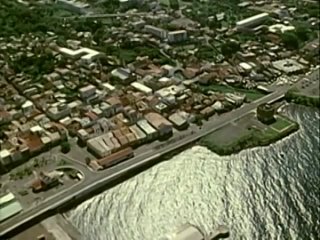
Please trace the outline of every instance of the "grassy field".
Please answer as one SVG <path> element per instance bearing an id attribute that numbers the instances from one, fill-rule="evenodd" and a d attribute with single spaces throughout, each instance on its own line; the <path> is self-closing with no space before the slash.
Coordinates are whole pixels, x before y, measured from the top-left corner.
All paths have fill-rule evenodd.
<path id="1" fill-rule="evenodd" d="M 248 125 L 244 125 L 240 124 L 235 126 L 230 124 L 206 136 L 200 140 L 199 144 L 206 147 L 212 151 L 217 153 L 221 155 L 226 155 L 238 152 L 244 149 L 249 148 L 260 146 L 265 146 L 277 141 L 287 136 L 299 128 L 298 124 L 282 116 L 278 116 L 276 122 L 270 125 L 265 125 L 262 127 L 254 127 L 249 119 Z"/>
<path id="2" fill-rule="evenodd" d="M 280 132 L 282 131 L 293 124 L 294 123 L 280 116 L 278 116 L 276 120 L 277 121 L 272 124 L 269 126 L 276 130 Z"/>
<path id="3" fill-rule="evenodd" d="M 216 84 L 211 84 L 213 85 L 205 86 L 201 86 L 201 89 L 205 91 L 209 91 L 209 90 L 217 92 L 226 93 L 232 93 L 236 92 L 241 93 L 246 95 L 248 100 L 250 101 L 254 101 L 266 95 L 260 91 L 256 89 L 247 89 L 237 88 L 229 86 Z"/>

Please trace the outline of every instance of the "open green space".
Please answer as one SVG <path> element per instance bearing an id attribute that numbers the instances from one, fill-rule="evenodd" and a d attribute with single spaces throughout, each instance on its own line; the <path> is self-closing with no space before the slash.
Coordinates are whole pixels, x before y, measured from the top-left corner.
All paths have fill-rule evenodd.
<path id="1" fill-rule="evenodd" d="M 288 102 L 292 102 L 298 104 L 304 105 L 307 106 L 320 108 L 320 96 L 309 96 L 305 95 L 300 91 L 296 88 L 292 88 L 286 93 L 285 98 Z"/>
<path id="2" fill-rule="evenodd" d="M 270 127 L 274 128 L 275 129 L 280 132 L 281 131 L 282 131 L 288 127 L 293 124 L 292 121 L 289 121 L 282 117 L 278 117 L 275 122 L 270 125 Z"/>
<path id="3" fill-rule="evenodd" d="M 204 86 L 200 86 L 200 89 L 205 92 L 212 91 L 224 93 L 234 93 L 236 92 L 247 95 L 246 96 L 248 101 L 254 101 L 265 96 L 265 93 L 264 93 L 257 89 L 246 89 L 235 87 L 234 87 L 227 85 L 216 84 L 212 84 L 210 85 Z"/>
<path id="4" fill-rule="evenodd" d="M 252 117 L 246 120 L 247 124 L 230 124 L 202 138 L 199 142 L 199 144 L 206 147 L 212 151 L 220 155 L 227 155 L 238 152 L 244 149 L 260 146 L 264 146 L 268 145 L 285 137 L 294 132 L 299 128 L 298 124 L 284 117 L 280 116 L 276 119 L 276 122 L 268 126 L 269 125 L 256 126 L 255 122 L 257 121 L 253 115 Z"/>

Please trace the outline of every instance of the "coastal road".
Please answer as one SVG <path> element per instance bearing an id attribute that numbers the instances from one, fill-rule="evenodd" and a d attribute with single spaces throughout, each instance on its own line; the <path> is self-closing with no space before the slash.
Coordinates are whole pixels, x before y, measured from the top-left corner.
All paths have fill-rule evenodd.
<path id="1" fill-rule="evenodd" d="M 50 210 L 55 209 L 67 202 L 71 201 L 92 191 L 97 188 L 99 188 L 112 181 L 126 174 L 127 172 L 142 166 L 152 160 L 195 141 L 208 134 L 238 119 L 255 110 L 257 106 L 263 103 L 266 103 L 277 100 L 283 96 L 289 88 L 289 86 L 282 86 L 275 92 L 242 107 L 213 119 L 204 124 L 197 132 L 187 135 L 187 136 L 156 150 L 150 150 L 133 158 L 127 160 L 109 169 L 100 172 L 85 179 L 82 183 L 64 190 L 57 194 L 45 200 L 36 207 L 34 208 L 28 209 L 16 216 L 6 221 L 0 225 L 0 239 L 4 239 L 7 234 L 13 231 L 20 226 L 45 213 Z"/>

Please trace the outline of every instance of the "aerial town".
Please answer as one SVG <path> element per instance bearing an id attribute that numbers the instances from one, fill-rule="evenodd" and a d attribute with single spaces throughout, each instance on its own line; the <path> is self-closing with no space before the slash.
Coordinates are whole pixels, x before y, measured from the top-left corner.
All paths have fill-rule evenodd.
<path id="1" fill-rule="evenodd" d="M 226 122 L 234 116 L 242 115 L 256 109 L 259 104 L 266 104 L 285 94 L 291 89 L 298 89 L 308 96 L 307 105 L 319 106 L 319 29 L 320 23 L 318 2 L 311 0 L 218 1 L 213 5 L 209 1 L 171 0 L 116 0 L 106 1 L 84 0 L 2 0 L 0 7 L 1 32 L 0 37 L 0 144 L 1 197 L 0 236 L 14 231 L 13 224 L 24 224 L 24 219 L 35 214 L 24 210 L 31 207 L 38 208 L 50 196 L 57 196 L 65 190 L 78 188 L 74 192 L 81 191 L 81 182 L 88 185 L 133 165 L 137 165 L 154 155 L 160 155 L 179 148 L 196 140 L 218 127 L 215 121 Z M 121 164 L 124 168 L 115 170 L 111 167 Z"/>

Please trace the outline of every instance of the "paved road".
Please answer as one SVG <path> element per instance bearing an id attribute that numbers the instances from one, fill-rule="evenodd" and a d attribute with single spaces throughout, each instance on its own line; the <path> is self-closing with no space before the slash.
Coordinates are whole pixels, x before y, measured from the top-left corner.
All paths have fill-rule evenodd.
<path id="1" fill-rule="evenodd" d="M 1 224 L 0 227 L 0 238 L 27 222 L 40 215 L 45 213 L 51 209 L 55 209 L 67 202 L 75 199 L 80 196 L 88 193 L 92 191 L 96 188 L 100 188 L 107 183 L 116 179 L 121 176 L 125 175 L 129 171 L 141 166 L 162 155 L 168 153 L 189 143 L 193 142 L 206 135 L 244 116 L 255 109 L 258 105 L 275 100 L 284 95 L 289 87 L 280 87 L 277 91 L 258 100 L 233 111 L 225 114 L 208 122 L 199 131 L 171 144 L 157 150 L 151 150 L 119 164 L 111 168 L 98 173 L 89 178 L 84 179 L 82 183 L 62 191 L 46 200 L 35 208 L 29 209 Z"/>

